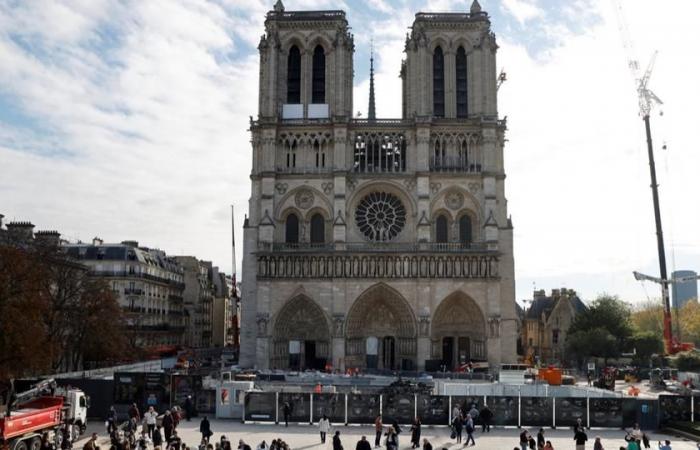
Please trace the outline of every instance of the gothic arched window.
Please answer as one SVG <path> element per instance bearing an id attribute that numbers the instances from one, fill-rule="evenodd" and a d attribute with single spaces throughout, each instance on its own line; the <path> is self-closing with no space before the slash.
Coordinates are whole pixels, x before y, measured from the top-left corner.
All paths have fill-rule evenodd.
<path id="1" fill-rule="evenodd" d="M 467 246 L 471 244 L 472 240 L 472 225 L 471 218 L 465 214 L 459 220 L 459 242 L 463 245 Z"/>
<path id="2" fill-rule="evenodd" d="M 301 56 L 299 48 L 294 44 L 289 50 L 287 72 L 287 104 L 297 104 L 301 103 Z"/>
<path id="3" fill-rule="evenodd" d="M 436 117 L 444 117 L 445 113 L 445 97 L 444 74 L 444 57 L 442 49 L 439 46 L 435 48 L 433 56 L 433 115 Z"/>
<path id="4" fill-rule="evenodd" d="M 325 223 L 324 219 L 322 215 L 317 213 L 312 216 L 310 223 L 310 241 L 312 244 L 323 243 L 325 242 Z"/>
<path id="5" fill-rule="evenodd" d="M 465 118 L 468 116 L 467 89 L 467 56 L 464 49 L 461 45 L 457 50 L 456 57 L 456 100 L 457 118 Z"/>
<path id="6" fill-rule="evenodd" d="M 448 223 L 447 218 L 443 215 L 439 215 L 436 220 L 435 231 L 435 239 L 437 243 L 448 243 Z"/>
<path id="7" fill-rule="evenodd" d="M 321 45 L 317 45 L 314 50 L 312 68 L 312 103 L 317 104 L 325 103 L 325 55 L 323 47 Z"/>
<path id="8" fill-rule="evenodd" d="M 299 243 L 299 220 L 296 214 L 292 213 L 287 216 L 285 224 L 285 243 Z"/>

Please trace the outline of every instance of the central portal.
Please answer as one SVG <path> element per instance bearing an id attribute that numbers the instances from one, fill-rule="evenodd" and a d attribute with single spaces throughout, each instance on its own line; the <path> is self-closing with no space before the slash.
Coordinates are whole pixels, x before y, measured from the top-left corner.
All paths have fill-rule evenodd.
<path id="1" fill-rule="evenodd" d="M 398 292 L 385 284 L 381 283 L 370 288 L 358 297 L 348 312 L 346 331 L 346 367 L 351 368 L 386 369 L 393 370 L 400 369 L 412 370 L 416 363 L 416 340 L 417 334 L 415 318 L 410 306 Z"/>

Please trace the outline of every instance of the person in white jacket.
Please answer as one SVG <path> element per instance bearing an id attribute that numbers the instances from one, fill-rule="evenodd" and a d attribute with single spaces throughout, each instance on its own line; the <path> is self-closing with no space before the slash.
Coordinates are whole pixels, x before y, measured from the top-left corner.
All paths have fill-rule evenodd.
<path id="1" fill-rule="evenodd" d="M 322 418 L 320 419 L 318 423 L 321 439 L 321 443 L 325 443 L 327 433 L 330 432 L 331 425 L 329 420 L 327 416 L 324 414 Z"/>
<path id="2" fill-rule="evenodd" d="M 147 430 L 148 434 L 148 437 L 152 439 L 153 433 L 156 427 L 157 419 L 157 414 L 153 406 L 150 406 L 147 412 L 144 413 L 144 417 L 143 419 L 146 425 Z"/>

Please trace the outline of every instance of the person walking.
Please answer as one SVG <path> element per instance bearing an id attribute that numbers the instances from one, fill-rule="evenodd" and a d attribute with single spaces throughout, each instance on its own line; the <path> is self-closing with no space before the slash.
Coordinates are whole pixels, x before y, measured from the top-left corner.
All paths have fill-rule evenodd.
<path id="1" fill-rule="evenodd" d="M 97 445 L 97 433 L 92 433 L 91 437 L 85 445 L 83 446 L 83 450 L 99 450 L 99 448 Z"/>
<path id="2" fill-rule="evenodd" d="M 206 415 L 201 419 L 199 430 L 202 436 L 202 441 L 209 443 L 210 438 L 213 433 L 212 434 L 210 423 Z"/>
<path id="3" fill-rule="evenodd" d="M 289 402 L 285 401 L 282 408 L 283 410 L 283 415 L 285 423 L 285 427 L 288 427 L 289 417 L 291 413 L 292 408 Z"/>
<path id="4" fill-rule="evenodd" d="M 433 448 L 431 444 L 426 437 L 423 440 L 423 445 L 422 450 L 433 450 Z"/>
<path id="5" fill-rule="evenodd" d="M 601 438 L 598 436 L 596 436 L 594 443 L 594 445 L 593 450 L 604 450 L 603 446 L 602 445 Z"/>
<path id="6" fill-rule="evenodd" d="M 528 450 L 529 442 L 529 434 L 527 430 L 524 430 L 520 433 L 519 438 L 519 442 L 521 450 Z"/>
<path id="7" fill-rule="evenodd" d="M 326 436 L 329 431 L 330 433 L 330 429 L 331 425 L 329 420 L 327 416 L 324 414 L 318 423 L 319 430 L 321 439 L 321 443 L 325 443 L 326 441 Z"/>
<path id="8" fill-rule="evenodd" d="M 110 406 L 110 408 L 106 418 L 107 428 L 107 432 L 111 437 L 115 433 L 118 426 L 118 416 L 116 410 L 114 406 Z"/>
<path id="9" fill-rule="evenodd" d="M 383 432 L 383 427 L 382 416 L 378 415 L 375 420 L 375 448 L 379 448 L 380 446 L 381 439 Z"/>
<path id="10" fill-rule="evenodd" d="M 420 446 L 421 429 L 421 423 L 420 418 L 416 417 L 413 422 L 411 429 L 411 448 L 415 449 Z"/>
<path id="11" fill-rule="evenodd" d="M 537 449 L 539 450 L 543 450 L 545 445 L 545 442 L 544 429 L 542 428 L 541 427 L 537 435 Z"/>
<path id="12" fill-rule="evenodd" d="M 137 407 L 136 403 L 132 403 L 132 404 L 129 409 L 128 412 L 129 419 L 136 419 L 136 422 L 140 422 L 141 420 L 140 412 L 138 407 Z"/>
<path id="13" fill-rule="evenodd" d="M 150 406 L 148 410 L 144 414 L 144 420 L 149 438 L 153 439 L 153 433 L 156 427 L 157 419 L 157 414 L 155 411 L 153 406 Z"/>
<path id="14" fill-rule="evenodd" d="M 398 436 L 395 429 L 394 429 L 392 425 L 388 430 L 387 432 L 386 445 L 386 449 L 389 450 L 398 450 Z"/>
<path id="15" fill-rule="evenodd" d="M 642 442 L 645 449 L 649 449 L 650 447 L 650 442 L 648 437 L 646 433 L 644 432 L 642 432 Z"/>
<path id="16" fill-rule="evenodd" d="M 659 450 L 672 450 L 671 448 L 671 444 L 670 440 L 665 440 L 662 446 L 662 444 L 660 441 L 658 442 Z"/>
<path id="17" fill-rule="evenodd" d="M 468 446 L 470 441 L 471 441 L 471 445 L 475 446 L 475 441 L 473 436 L 474 430 L 474 420 L 471 415 L 472 414 L 468 414 L 466 420 L 465 426 L 465 430 L 467 434 L 467 439 L 464 446 Z"/>
<path id="18" fill-rule="evenodd" d="M 269 446 L 267 444 L 265 440 L 264 440 L 257 446 L 256 450 L 269 450 Z"/>
<path id="19" fill-rule="evenodd" d="M 343 450 L 343 447 L 340 438 L 340 431 L 336 430 L 336 431 L 333 437 L 333 450 Z"/>
<path id="20" fill-rule="evenodd" d="M 162 420 L 162 424 L 164 431 L 164 437 L 166 442 L 169 443 L 174 430 L 174 421 L 170 410 L 166 410 L 165 414 Z"/>
<path id="21" fill-rule="evenodd" d="M 163 437 L 161 432 L 160 427 L 156 427 L 153 432 L 151 437 L 154 447 L 154 448 L 159 447 L 162 445 L 163 441 Z"/>
<path id="22" fill-rule="evenodd" d="M 191 421 L 191 418 L 193 415 L 194 406 L 191 395 L 188 395 L 185 401 L 184 406 L 185 417 L 188 422 Z"/>
<path id="23" fill-rule="evenodd" d="M 372 450 L 371 444 L 367 441 L 366 436 L 362 436 L 360 440 L 357 442 L 355 450 Z"/>
<path id="24" fill-rule="evenodd" d="M 481 419 L 482 427 L 482 432 L 490 432 L 491 421 L 493 417 L 493 413 L 486 403 L 480 412 L 479 415 Z"/>
<path id="25" fill-rule="evenodd" d="M 463 424 L 462 420 L 461 415 L 457 415 L 453 420 L 452 426 L 453 428 L 453 434 L 456 440 L 456 443 L 461 443 L 462 439 L 462 432 Z"/>
<path id="26" fill-rule="evenodd" d="M 554 448 L 551 442 L 552 441 L 546 441 L 544 448 L 546 450 L 554 450 Z"/>
<path id="27" fill-rule="evenodd" d="M 584 432 L 582 427 L 581 426 L 576 432 L 574 436 L 574 440 L 576 444 L 576 450 L 585 450 L 585 445 L 588 439 L 586 433 Z"/>

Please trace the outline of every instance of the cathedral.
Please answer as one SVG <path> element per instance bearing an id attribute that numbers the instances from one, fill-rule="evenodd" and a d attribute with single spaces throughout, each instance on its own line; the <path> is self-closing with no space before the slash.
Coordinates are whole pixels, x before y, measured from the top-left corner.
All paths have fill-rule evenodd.
<path id="1" fill-rule="evenodd" d="M 258 46 L 260 58 L 258 116 L 251 120 L 252 163 L 249 214 L 245 222 L 240 366 L 260 369 L 419 370 L 450 370 L 471 362 L 497 369 L 500 364 L 516 362 L 517 323 L 514 284 L 513 231 L 505 196 L 504 148 L 506 124 L 497 113 L 496 41 L 488 15 L 475 0 L 468 12 L 440 13 L 418 12 L 406 38 L 403 63 L 397 68 L 402 84 L 402 118 L 376 118 L 372 74 L 367 117 L 353 117 L 353 39 L 344 11 L 287 11 L 279 0 L 265 18 L 265 32 Z"/>

